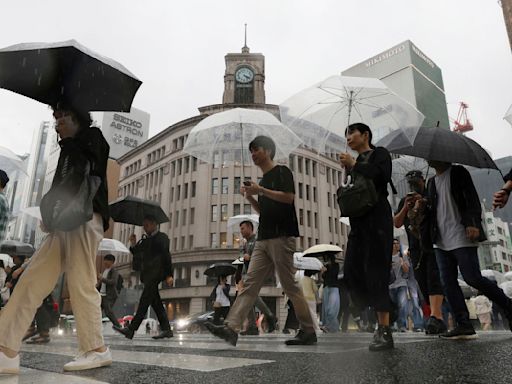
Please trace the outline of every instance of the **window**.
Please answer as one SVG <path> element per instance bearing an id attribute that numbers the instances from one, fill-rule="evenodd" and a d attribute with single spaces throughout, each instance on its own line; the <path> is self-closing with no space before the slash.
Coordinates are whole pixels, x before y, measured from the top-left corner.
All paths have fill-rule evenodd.
<path id="1" fill-rule="evenodd" d="M 182 225 L 186 225 L 187 223 L 187 209 L 183 209 L 182 216 Z"/>
<path id="2" fill-rule="evenodd" d="M 307 213 L 307 226 L 310 227 L 311 227 L 311 211 L 308 210 Z"/>
<path id="3" fill-rule="evenodd" d="M 299 183 L 298 186 L 299 198 L 302 199 L 303 197 L 303 183 Z"/>
<path id="4" fill-rule="evenodd" d="M 318 228 L 318 215 L 316 211 L 314 214 L 314 227 L 317 228 Z"/>
<path id="5" fill-rule="evenodd" d="M 329 192 L 327 192 L 327 203 L 328 207 L 331 207 L 331 193 Z"/>
<path id="6" fill-rule="evenodd" d="M 188 197 L 188 183 L 185 183 L 184 186 L 184 199 L 187 199 Z"/>
<path id="7" fill-rule="evenodd" d="M 169 224 L 171 228 L 172 226 L 172 222 L 173 224 L 172 217 L 173 213 L 171 212 L 169 212 Z"/>
<path id="8" fill-rule="evenodd" d="M 298 168 L 298 172 L 301 173 L 303 172 L 303 165 L 302 160 L 303 162 L 303 157 L 298 156 L 297 158 Z"/>
<path id="9" fill-rule="evenodd" d="M 224 194 L 228 194 L 228 183 L 229 179 L 227 177 L 223 177 L 221 181 L 221 193 Z"/>
<path id="10" fill-rule="evenodd" d="M 178 175 L 181 175 L 182 173 L 182 159 L 178 159 L 180 160 L 177 160 L 177 171 Z"/>
<path id="11" fill-rule="evenodd" d="M 289 167 L 292 172 L 295 170 L 294 167 L 294 158 L 295 156 L 291 154 L 289 156 Z"/>
<path id="12" fill-rule="evenodd" d="M 177 188 L 176 200 L 180 200 L 181 192 L 181 185 L 178 185 Z"/>
<path id="13" fill-rule="evenodd" d="M 184 159 L 184 173 L 188 173 L 190 168 L 190 157 L 188 157 Z"/>
<path id="14" fill-rule="evenodd" d="M 241 186 L 241 178 L 239 177 L 235 177 L 234 180 L 234 194 L 238 194 L 240 190 Z"/>
<path id="15" fill-rule="evenodd" d="M 502 259 L 506 261 L 507 259 L 506 253 L 502 252 Z"/>
<path id="16" fill-rule="evenodd" d="M 178 244 L 178 241 L 176 237 L 173 239 L 173 250 L 176 251 L 178 247 L 177 242 Z"/>
<path id="17" fill-rule="evenodd" d="M 178 227 L 179 223 L 179 211 L 176 211 L 175 214 L 175 227 Z"/>
<path id="18" fill-rule="evenodd" d="M 312 238 L 310 237 L 307 238 L 308 243 L 308 247 L 311 247 L 313 245 L 312 240 Z"/>
<path id="19" fill-rule="evenodd" d="M 326 177 L 328 184 L 331 180 L 331 170 L 330 168 L 326 168 Z"/>
<path id="20" fill-rule="evenodd" d="M 309 159 L 305 159 L 305 174 L 308 175 L 309 175 L 310 169 L 310 161 Z"/>
<path id="21" fill-rule="evenodd" d="M 191 184 L 191 197 L 195 197 L 196 195 L 196 181 L 193 181 Z"/>
<path id="22" fill-rule="evenodd" d="M 251 204 L 244 204 L 244 214 L 251 214 Z"/>
<path id="23" fill-rule="evenodd" d="M 239 204 L 234 204 L 233 209 L 233 216 L 240 215 L 241 209 L 241 205 Z"/>
<path id="24" fill-rule="evenodd" d="M 299 209 L 299 223 L 300 225 L 304 225 L 304 213 L 303 209 Z"/>
<path id="25" fill-rule="evenodd" d="M 213 178 L 212 180 L 212 184 L 211 191 L 212 195 L 218 194 L 219 185 L 219 181 L 218 178 Z"/>
<path id="26" fill-rule="evenodd" d="M 332 232 L 332 217 L 329 217 L 328 228 L 329 228 L 329 232 L 333 233 Z"/>
<path id="27" fill-rule="evenodd" d="M 217 248 L 218 246 L 218 238 L 217 233 L 211 233 L 210 238 L 210 242 L 211 248 Z"/>
<path id="28" fill-rule="evenodd" d="M 316 177 L 317 173 L 317 164 L 314 160 L 312 163 L 312 176 L 315 177 Z"/>
<path id="29" fill-rule="evenodd" d="M 220 235 L 220 247 L 222 248 L 226 248 L 227 246 L 227 233 L 225 232 L 221 232 Z"/>
<path id="30" fill-rule="evenodd" d="M 214 222 L 218 221 L 218 206 L 216 205 L 212 205 L 211 208 L 211 221 Z"/>
<path id="31" fill-rule="evenodd" d="M 498 231 L 498 232 L 500 235 L 503 234 L 503 231 L 501 227 L 497 227 Z"/>
<path id="32" fill-rule="evenodd" d="M 334 225 L 335 233 L 338 234 L 339 230 L 338 232 L 339 222 L 338 220 L 335 216 L 334 219 Z"/>
<path id="33" fill-rule="evenodd" d="M 222 204 L 221 207 L 221 221 L 227 221 L 228 217 L 228 205 L 226 204 Z"/>
<path id="34" fill-rule="evenodd" d="M 185 236 L 181 236 L 181 248 L 182 250 L 186 249 Z"/>
<path id="35" fill-rule="evenodd" d="M 189 249 L 192 249 L 193 247 L 193 235 L 189 235 Z"/>
<path id="36" fill-rule="evenodd" d="M 315 187 L 313 187 L 313 201 L 316 202 L 317 202 L 317 188 Z"/>
<path id="37" fill-rule="evenodd" d="M 191 208 L 190 209 L 190 223 L 191 225 L 194 224 L 195 220 L 195 208 L 193 207 Z"/>
<path id="38" fill-rule="evenodd" d="M 193 157 L 192 160 L 192 171 L 197 171 L 197 158 Z"/>
<path id="39" fill-rule="evenodd" d="M 173 202 L 174 198 L 174 187 L 171 188 L 170 198 L 170 202 Z"/>
<path id="40" fill-rule="evenodd" d="M 308 200 L 310 200 L 310 186 L 308 185 L 306 185 L 306 200 L 310 201 Z"/>

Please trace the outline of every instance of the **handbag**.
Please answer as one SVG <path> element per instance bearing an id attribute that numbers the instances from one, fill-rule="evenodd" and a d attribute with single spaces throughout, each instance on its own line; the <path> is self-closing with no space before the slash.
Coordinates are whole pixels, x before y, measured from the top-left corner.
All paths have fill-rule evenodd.
<path id="1" fill-rule="evenodd" d="M 42 221 L 46 229 L 51 232 L 56 230 L 67 232 L 75 229 L 92 219 L 93 215 L 93 200 L 101 183 L 101 177 L 90 175 L 90 163 L 87 162 L 83 179 L 76 194 L 71 194 L 68 189 L 64 187 L 64 182 L 52 188 L 43 196 L 40 206 Z"/>
<path id="2" fill-rule="evenodd" d="M 337 191 L 337 200 L 341 213 L 341 217 L 359 217 L 365 214 L 377 204 L 378 200 L 378 195 L 374 184 L 372 180 L 357 172 L 352 170 L 351 175 L 353 182 L 346 186 L 340 186 Z M 371 151 L 361 157 L 361 163 L 367 163 L 370 156 L 373 151 Z"/>

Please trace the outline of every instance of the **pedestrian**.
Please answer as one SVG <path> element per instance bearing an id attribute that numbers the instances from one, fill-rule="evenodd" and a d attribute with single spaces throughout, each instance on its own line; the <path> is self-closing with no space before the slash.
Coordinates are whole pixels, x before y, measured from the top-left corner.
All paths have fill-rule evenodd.
<path id="1" fill-rule="evenodd" d="M 314 275 L 318 273 L 318 271 L 312 270 L 304 270 L 304 275 L 300 281 L 301 288 L 305 299 L 308 305 L 309 309 L 313 322 L 315 330 L 317 334 L 321 332 L 318 320 L 317 311 L 318 293 L 318 287 L 316 282 L 313 278 Z"/>
<path id="2" fill-rule="evenodd" d="M 325 268 L 321 275 L 323 280 L 322 317 L 322 330 L 325 332 L 334 333 L 339 331 L 339 322 L 338 318 L 340 307 L 340 298 L 338 282 L 339 264 L 336 263 L 334 254 L 324 255 L 326 261 Z"/>
<path id="3" fill-rule="evenodd" d="M 475 307 L 475 311 L 482 328 L 485 331 L 490 330 L 492 322 L 491 316 L 492 314 L 492 304 L 490 300 L 480 292 L 479 292 L 474 301 Z"/>
<path id="4" fill-rule="evenodd" d="M 408 322 L 409 304 L 407 280 L 409 275 L 410 265 L 408 261 L 404 257 L 400 249 L 400 244 L 399 240 L 395 238 L 393 241 L 393 248 L 391 272 L 389 291 L 392 302 L 394 303 L 398 310 L 397 325 L 398 332 L 406 332 L 408 328 Z"/>
<path id="5" fill-rule="evenodd" d="M 213 322 L 217 325 L 221 325 L 222 323 L 219 319 L 226 319 L 230 309 L 230 298 L 229 294 L 230 290 L 230 286 L 227 282 L 227 276 L 219 276 L 217 283 L 212 292 L 210 296 L 210 300 L 213 301 L 214 315 Z"/>
<path id="6" fill-rule="evenodd" d="M 64 371 L 84 370 L 112 364 L 112 358 L 109 348 L 105 346 L 102 334 L 100 296 L 96 288 L 96 251 L 103 236 L 103 232 L 108 229 L 109 216 L 107 196 L 106 169 L 109 151 L 109 147 L 100 130 L 91 126 L 92 121 L 88 112 L 61 102 L 53 106 L 53 115 L 56 121 L 56 129 L 60 137 L 59 145 L 61 149 L 55 175 L 50 190 L 43 198 L 52 216 L 43 215 L 42 230 L 48 232 L 19 281 L 8 303 L 4 308 L 0 317 L 0 373 L 19 373 L 19 351 L 22 338 L 33 319 L 37 309 L 52 290 L 62 272 L 66 275 L 70 297 L 76 322 L 79 354 L 75 360 L 64 365 Z M 93 217 L 88 221 L 80 222 L 76 228 L 64 231 L 53 227 L 54 220 L 71 204 L 85 204 L 78 192 L 87 179 L 88 168 L 90 175 L 98 177 L 100 184 L 93 198 Z M 62 203 L 61 196 L 72 196 L 67 206 Z"/>
<path id="7" fill-rule="evenodd" d="M 291 330 L 295 333 L 297 329 L 299 329 L 300 325 L 298 320 L 294 309 L 293 302 L 288 298 L 286 301 L 287 316 L 283 328 L 283 334 L 291 334 L 290 330 Z M 309 312 L 309 307 L 308 310 Z"/>
<path id="8" fill-rule="evenodd" d="M 28 344 L 45 344 L 50 342 L 50 329 L 52 322 L 52 318 L 54 314 L 54 301 L 52 296 L 50 293 L 44 300 L 41 306 L 37 309 L 34 320 L 31 326 L 23 338 L 24 341 Z"/>
<path id="9" fill-rule="evenodd" d="M 344 276 L 338 280 L 339 285 L 340 297 L 340 309 L 338 319 L 341 325 L 341 332 L 348 332 L 348 325 L 350 314 L 351 314 L 350 309 L 350 296 L 346 282 Z"/>
<path id="10" fill-rule="evenodd" d="M 293 257 L 296 247 L 296 239 L 299 235 L 298 224 L 294 202 L 295 196 L 295 186 L 292 173 L 289 168 L 283 165 L 276 165 L 273 160 L 275 155 L 276 149 L 274 141 L 268 136 L 258 136 L 248 145 L 254 164 L 262 170 L 263 176 L 259 184 L 252 181 L 245 181 L 240 192 L 245 195 L 254 210 L 260 214 L 257 240 L 251 258 L 244 287 L 237 297 L 224 326 L 216 326 L 210 323 L 206 323 L 209 330 L 215 335 L 222 338 L 235 346 L 241 326 L 249 310 L 253 307 L 262 285 L 271 273 L 276 272 L 286 295 L 290 298 L 300 323 L 300 329 L 295 338 L 286 341 L 286 345 L 308 345 L 316 343 L 317 339 L 308 307 L 301 290 L 295 283 L 294 276 L 296 270 L 293 265 Z M 252 196 L 258 195 L 258 201 Z"/>
<path id="11" fill-rule="evenodd" d="M 470 321 L 468 312 L 462 291 L 458 283 L 458 269 L 467 284 L 475 288 L 501 307 L 509 320 L 512 320 L 512 302 L 497 285 L 481 275 L 477 251 L 478 243 L 486 239 L 482 226 L 481 219 L 482 212 L 479 198 L 469 173 L 463 166 L 437 161 L 429 161 L 429 165 L 435 169 L 436 175 L 430 178 L 427 187 L 428 200 L 427 211 L 430 217 L 432 239 L 435 245 L 435 252 L 445 293 L 453 313 L 455 322 L 455 328 L 442 334 L 444 339 L 473 339 L 477 337 L 476 333 Z"/>
<path id="12" fill-rule="evenodd" d="M 103 259 L 103 265 L 104 269 L 102 273 L 98 274 L 97 279 L 98 279 L 97 288 L 99 290 L 101 297 L 101 307 L 105 314 L 107 316 L 114 326 L 120 328 L 121 326 L 116 317 L 112 309 L 118 296 L 117 286 L 120 276 L 117 270 L 112 266 L 115 262 L 115 256 L 111 254 L 106 254 Z"/>
<path id="13" fill-rule="evenodd" d="M 173 282 L 171 254 L 169 252 L 169 237 L 164 233 L 159 231 L 157 221 L 154 216 L 148 215 L 144 217 L 143 226 L 146 235 L 137 243 L 136 234 L 132 234 L 129 239 L 131 245 L 130 250 L 135 258 L 142 258 L 141 269 L 141 280 L 144 284 L 144 288 L 139 302 L 136 314 L 128 327 L 121 328 L 117 326 L 113 326 L 114 330 L 122 334 L 128 339 L 132 339 L 145 317 L 148 309 L 151 306 L 155 312 L 160 325 L 160 333 L 152 337 L 154 339 L 171 338 L 173 335 L 168 318 L 167 313 L 163 306 L 158 287 L 163 280 L 171 287 Z"/>
<path id="14" fill-rule="evenodd" d="M 247 272 L 249 268 L 251 258 L 256 242 L 256 234 L 254 234 L 254 227 L 251 221 L 247 220 L 240 223 L 240 232 L 244 240 L 243 251 L 242 249 L 244 262 L 242 273 L 242 279 L 241 284 L 243 288 L 244 281 L 247 279 Z M 264 316 L 267 321 L 268 329 L 268 333 L 272 333 L 275 329 L 276 325 L 276 320 L 275 316 L 260 296 L 258 295 L 255 302 L 255 306 Z M 248 321 L 248 325 L 247 330 L 239 332 L 242 335 L 258 335 L 259 331 L 256 322 L 256 317 L 255 308 L 253 307 L 249 312 L 247 319 Z"/>
<path id="15" fill-rule="evenodd" d="M 10 211 L 8 201 L 4 191 L 9 180 L 9 178 L 4 170 L 0 170 L 0 242 L 5 240 L 7 232 L 7 228 L 10 216 Z"/>
<path id="16" fill-rule="evenodd" d="M 430 316 L 425 323 L 425 333 L 429 335 L 437 335 L 446 332 L 447 328 L 442 316 L 442 305 L 444 298 L 440 275 L 431 238 L 428 217 L 423 211 L 425 203 L 421 201 L 426 198 L 426 184 L 421 170 L 412 170 L 405 175 L 410 191 L 400 202 L 394 216 L 394 224 L 396 228 L 405 227 L 409 246 L 408 252 L 412 262 L 412 274 L 409 276 L 414 278 L 419 286 L 422 294 L 430 308 Z"/>
<path id="17" fill-rule="evenodd" d="M 371 306 L 377 313 L 378 326 L 374 334 L 374 339 L 369 346 L 370 351 L 386 350 L 394 347 L 393 339 L 389 323 L 389 314 L 391 307 L 388 285 L 393 245 L 393 228 L 391 208 L 387 199 L 388 194 L 387 187 L 391 180 L 392 163 L 390 154 L 385 148 L 372 146 L 372 132 L 367 125 L 360 123 L 353 123 L 347 129 L 347 141 L 350 148 L 359 154 L 356 161 L 349 153 L 340 153 L 340 162 L 342 166 L 359 176 L 371 181 L 374 185 L 377 196 L 377 201 L 367 212 L 357 217 L 350 217 L 351 230 L 348 239 L 344 268 L 344 273 L 354 305 L 362 311 L 366 307 Z"/>

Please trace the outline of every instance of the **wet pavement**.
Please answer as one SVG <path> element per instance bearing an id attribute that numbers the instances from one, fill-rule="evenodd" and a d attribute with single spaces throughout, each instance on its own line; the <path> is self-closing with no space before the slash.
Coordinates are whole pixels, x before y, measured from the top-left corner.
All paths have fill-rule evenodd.
<path id="1" fill-rule="evenodd" d="M 112 351 L 114 364 L 109 367 L 69 374 L 63 372 L 62 366 L 76 354 L 76 339 L 72 337 L 54 337 L 49 345 L 24 345 L 21 362 L 23 372 L 17 377 L 0 376 L 0 384 L 51 383 L 156 383 L 323 383 L 482 383 L 511 383 L 510 358 L 512 354 L 512 333 L 503 331 L 479 332 L 479 339 L 472 341 L 447 341 L 417 333 L 395 334 L 396 347 L 392 352 L 370 353 L 367 346 L 371 339 L 371 334 L 352 333 L 320 336 L 317 346 L 289 347 L 283 345 L 288 336 L 280 334 L 240 337 L 238 346 L 234 348 L 207 334 L 192 335 L 182 334 L 168 340 L 155 341 L 148 337 L 136 337 L 131 341 L 118 336 L 106 336 L 106 340 Z"/>

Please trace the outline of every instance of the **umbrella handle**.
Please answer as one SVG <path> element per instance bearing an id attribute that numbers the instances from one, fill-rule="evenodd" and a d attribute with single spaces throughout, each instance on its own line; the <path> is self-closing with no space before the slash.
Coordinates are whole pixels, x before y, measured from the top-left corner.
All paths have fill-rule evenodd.
<path id="1" fill-rule="evenodd" d="M 351 186 L 352 182 L 352 178 L 351 175 L 346 175 L 346 171 L 345 167 L 342 167 L 341 176 L 341 186 L 344 187 Z"/>

